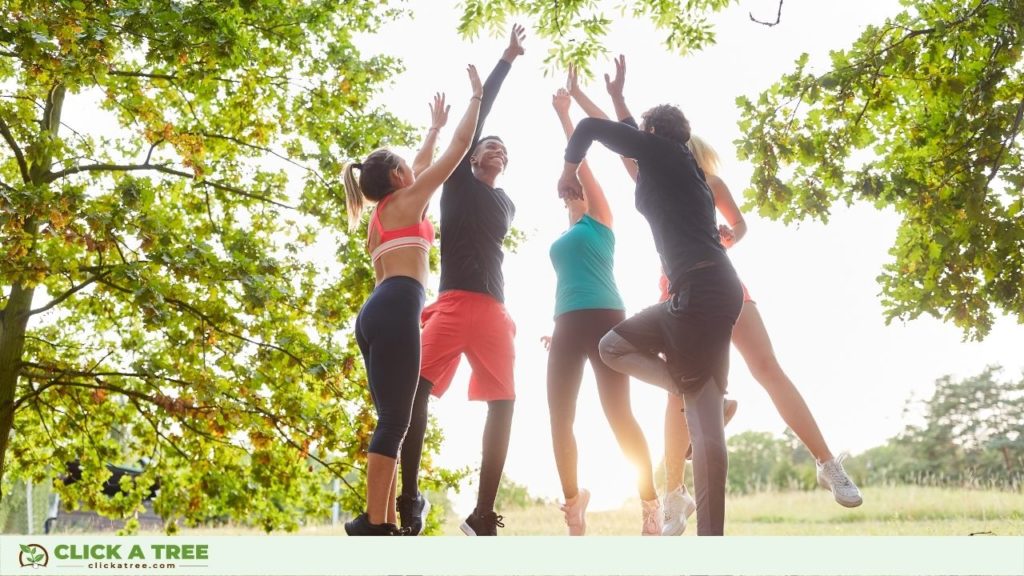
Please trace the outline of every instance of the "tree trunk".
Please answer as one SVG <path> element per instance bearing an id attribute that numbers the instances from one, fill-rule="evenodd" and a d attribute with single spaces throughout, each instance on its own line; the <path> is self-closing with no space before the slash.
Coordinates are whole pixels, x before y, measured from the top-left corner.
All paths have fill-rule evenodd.
<path id="1" fill-rule="evenodd" d="M 33 296 L 35 288 L 25 288 L 18 283 L 12 287 L 6 307 L 3 312 L 3 320 L 0 324 L 0 481 L 2 481 L 5 471 L 6 452 L 8 447 L 13 423 L 15 394 L 21 366 L 27 324 Z M 4 495 L 0 490 L 0 501 Z"/>
<path id="2" fill-rule="evenodd" d="M 1013 468 L 1008 446 L 1004 444 L 1001 450 L 1003 455 L 1008 477 L 1012 476 Z"/>
<path id="3" fill-rule="evenodd" d="M 19 282 L 13 285 L 5 308 L 0 316 L 0 484 L 3 479 L 6 469 L 6 452 L 9 446 L 14 417 L 14 400 L 21 367 L 26 333 L 35 287 L 27 288 Z M 59 82 L 50 90 L 40 123 L 40 132 L 48 132 L 54 137 L 58 135 L 66 89 Z M 52 159 L 49 152 L 29 169 L 30 181 L 25 184 L 41 185 L 49 173 Z M 30 218 L 25 224 L 25 231 L 32 236 L 38 231 L 37 224 Z M 0 488 L 0 502 L 3 495 Z"/>

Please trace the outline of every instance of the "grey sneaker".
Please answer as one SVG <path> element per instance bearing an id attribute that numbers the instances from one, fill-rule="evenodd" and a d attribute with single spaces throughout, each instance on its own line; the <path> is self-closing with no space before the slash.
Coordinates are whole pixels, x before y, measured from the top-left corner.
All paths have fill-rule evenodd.
<path id="1" fill-rule="evenodd" d="M 846 458 L 845 454 L 821 463 L 817 463 L 817 479 L 820 486 L 831 491 L 837 503 L 848 508 L 860 506 L 863 501 L 860 490 L 853 482 L 843 468 L 842 463 Z"/>
<path id="2" fill-rule="evenodd" d="M 662 536 L 678 536 L 684 533 L 687 526 L 687 519 L 696 511 L 696 504 L 694 500 L 683 486 L 666 494 L 664 500 L 664 526 L 662 532 Z"/>

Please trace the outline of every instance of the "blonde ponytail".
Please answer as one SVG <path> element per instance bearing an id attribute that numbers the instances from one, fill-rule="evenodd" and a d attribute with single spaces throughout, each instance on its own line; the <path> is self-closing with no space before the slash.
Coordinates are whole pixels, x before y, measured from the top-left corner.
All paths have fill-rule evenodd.
<path id="1" fill-rule="evenodd" d="M 711 145 L 696 135 L 692 135 L 687 144 L 699 167 L 708 175 L 719 175 L 720 163 L 720 159 L 717 153 Z"/>

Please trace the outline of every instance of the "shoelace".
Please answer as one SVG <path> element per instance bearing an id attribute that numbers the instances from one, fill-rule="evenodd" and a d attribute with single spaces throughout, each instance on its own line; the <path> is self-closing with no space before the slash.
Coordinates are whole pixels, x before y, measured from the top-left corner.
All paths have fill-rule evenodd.
<path id="1" fill-rule="evenodd" d="M 682 498 L 671 494 L 665 496 L 663 507 L 663 518 L 665 522 L 669 522 L 676 517 L 681 515 L 683 506 Z"/>
<path id="2" fill-rule="evenodd" d="M 842 453 L 834 459 L 835 466 L 829 468 L 828 473 L 830 479 L 834 485 L 848 486 L 852 486 L 852 482 L 847 475 L 843 466 L 843 462 L 847 459 L 848 453 Z"/>
<path id="3" fill-rule="evenodd" d="M 492 513 L 493 515 L 493 523 L 498 527 L 504 528 L 505 526 L 502 521 L 503 520 L 503 516 Z"/>
<path id="4" fill-rule="evenodd" d="M 654 509 L 645 509 L 643 512 L 643 529 L 646 533 L 648 531 L 655 532 L 654 528 L 657 528 L 657 515 L 658 511 L 655 507 Z"/>

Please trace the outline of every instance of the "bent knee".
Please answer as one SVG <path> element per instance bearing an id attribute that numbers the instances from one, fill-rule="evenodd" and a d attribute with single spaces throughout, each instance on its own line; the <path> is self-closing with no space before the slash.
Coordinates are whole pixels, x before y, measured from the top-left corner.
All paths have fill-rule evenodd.
<path id="1" fill-rule="evenodd" d="M 617 359 L 626 354 L 633 351 L 633 347 L 623 338 L 613 330 L 609 330 L 601 339 L 599 343 L 599 353 L 601 358 L 607 365 L 611 366 Z"/>

